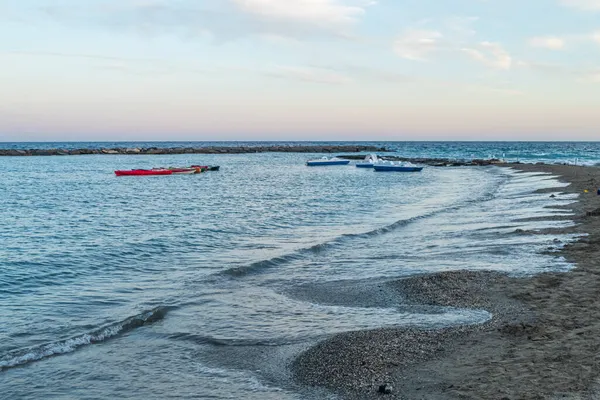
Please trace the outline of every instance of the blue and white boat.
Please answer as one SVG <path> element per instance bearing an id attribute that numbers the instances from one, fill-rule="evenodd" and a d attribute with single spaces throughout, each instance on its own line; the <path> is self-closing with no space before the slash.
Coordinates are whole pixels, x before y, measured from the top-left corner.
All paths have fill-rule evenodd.
<path id="1" fill-rule="evenodd" d="M 356 167 L 361 168 L 373 168 L 374 164 L 378 162 L 379 162 L 379 160 L 376 154 L 368 154 L 362 162 L 358 162 L 356 163 Z"/>
<path id="2" fill-rule="evenodd" d="M 345 160 L 335 157 L 331 158 L 323 157 L 320 159 L 308 160 L 306 163 L 307 166 L 323 166 L 342 165 L 346 165 L 350 163 L 350 161 L 349 160 Z"/>
<path id="3" fill-rule="evenodd" d="M 391 161 L 381 161 L 374 164 L 373 167 L 375 171 L 382 172 L 419 172 L 423 170 L 423 168 L 409 162 L 400 162 L 396 163 Z"/>

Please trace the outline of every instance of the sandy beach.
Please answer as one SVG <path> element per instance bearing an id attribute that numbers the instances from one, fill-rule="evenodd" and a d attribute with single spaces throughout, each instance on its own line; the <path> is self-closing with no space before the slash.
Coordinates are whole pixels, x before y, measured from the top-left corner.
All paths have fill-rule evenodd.
<path id="1" fill-rule="evenodd" d="M 562 247 L 559 253 L 577 266 L 568 273 L 547 273 L 525 278 L 510 277 L 500 273 L 457 271 L 418 276 L 382 284 L 384 290 L 395 293 L 395 299 L 404 303 L 484 309 L 494 316 L 487 324 L 426 331 L 417 329 L 381 329 L 340 334 L 324 341 L 300 355 L 292 365 L 295 380 L 305 385 L 326 388 L 346 399 L 390 398 L 397 399 L 579 399 L 597 398 L 600 394 L 600 216 L 593 212 L 600 208 L 600 197 L 596 192 L 600 184 L 600 169 L 595 167 L 517 164 L 507 166 L 526 172 L 550 173 L 571 184 L 558 190 L 563 193 L 580 193 L 579 200 L 567 207 L 576 215 L 567 218 L 575 220 L 576 226 L 553 231 L 559 233 L 589 234 L 576 242 L 563 247 L 559 242 L 550 252 Z M 378 390 L 383 383 L 391 386 L 391 394 L 380 394 Z M 536 234 L 531 232 L 515 231 L 514 235 Z"/>

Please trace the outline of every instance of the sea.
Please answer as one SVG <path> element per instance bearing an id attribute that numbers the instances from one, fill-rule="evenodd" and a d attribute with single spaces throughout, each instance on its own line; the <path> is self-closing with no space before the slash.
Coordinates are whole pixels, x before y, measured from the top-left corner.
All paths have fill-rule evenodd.
<path id="1" fill-rule="evenodd" d="M 548 174 L 520 172 L 503 167 L 427 167 L 418 173 L 380 173 L 350 166 L 306 167 L 305 161 L 323 154 L 261 153 L 256 154 L 100 155 L 0 158 L 0 399 L 298 399 L 335 398 L 330 393 L 297 385 L 290 374 L 289 365 L 300 352 L 336 333 L 390 327 L 416 326 L 425 329 L 487 322 L 492 316 L 485 310 L 418 306 L 399 303 L 382 289 L 385 282 L 418 274 L 455 270 L 496 270 L 519 276 L 574 268 L 557 251 L 576 236 L 549 234 L 545 229 L 571 226 L 567 205 L 577 200 L 577 194 L 562 194 L 565 183 Z M 362 142 L 387 148 L 387 154 L 409 157 L 442 157 L 460 160 L 495 157 L 510 161 L 595 165 L 600 163 L 600 142 Z M 306 142 L 185 142 L 45 143 L 0 143 L 0 148 L 57 148 L 247 146 L 271 144 L 325 144 Z M 196 175 L 116 177 L 113 170 L 193 164 L 220 165 L 220 170 Z M 540 232 L 533 235 L 517 234 L 518 230 Z"/>

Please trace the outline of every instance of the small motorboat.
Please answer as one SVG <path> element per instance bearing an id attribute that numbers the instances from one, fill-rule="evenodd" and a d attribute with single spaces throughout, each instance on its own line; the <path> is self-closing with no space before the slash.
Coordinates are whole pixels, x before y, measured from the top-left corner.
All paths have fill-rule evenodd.
<path id="1" fill-rule="evenodd" d="M 374 170 L 380 172 L 419 172 L 423 170 L 423 168 L 409 162 L 400 162 L 396 163 L 391 161 L 380 161 L 373 165 Z"/>
<path id="2" fill-rule="evenodd" d="M 118 170 L 114 171 L 117 176 L 139 176 L 162 175 L 170 175 L 173 173 L 171 170 L 163 169 L 154 169 L 150 170 L 144 169 L 133 169 L 131 170 Z"/>
<path id="3" fill-rule="evenodd" d="M 374 164 L 380 161 L 376 154 L 368 154 L 362 162 L 358 162 L 356 163 L 356 167 L 361 168 L 373 168 Z"/>
<path id="4" fill-rule="evenodd" d="M 308 160 L 306 163 L 307 166 L 323 166 L 342 165 L 346 165 L 350 163 L 350 161 L 349 160 L 345 160 L 335 157 L 331 158 L 323 157 L 320 159 Z"/>

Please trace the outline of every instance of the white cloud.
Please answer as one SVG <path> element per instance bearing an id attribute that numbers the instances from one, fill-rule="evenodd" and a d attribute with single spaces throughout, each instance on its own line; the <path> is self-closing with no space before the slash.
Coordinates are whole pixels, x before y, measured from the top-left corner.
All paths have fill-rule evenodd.
<path id="1" fill-rule="evenodd" d="M 40 6 L 32 9 L 30 14 L 38 13 L 70 26 L 82 26 L 99 25 L 112 30 L 124 30 L 147 36 L 154 36 L 162 34 L 175 34 L 183 37 L 187 40 L 194 38 L 207 38 L 217 42 L 222 42 L 250 36 L 260 36 L 272 38 L 276 36 L 302 40 L 318 38 L 335 38 L 354 39 L 352 28 L 365 16 L 367 8 L 377 3 L 372 0 L 207 0 L 100 0 L 96 2 L 85 2 L 72 6 L 61 4 Z"/>
<path id="2" fill-rule="evenodd" d="M 411 29 L 406 32 L 394 42 L 394 51 L 401 57 L 411 60 L 425 60 L 429 53 L 437 51 L 441 49 L 443 45 L 442 40 L 443 36 L 440 32 L 425 30 L 417 30 Z"/>
<path id="3" fill-rule="evenodd" d="M 512 65 L 512 57 L 500 44 L 489 42 L 482 42 L 475 48 L 462 48 L 461 50 L 475 60 L 491 68 L 498 69 L 509 70 Z"/>
<path id="4" fill-rule="evenodd" d="M 591 39 L 595 42 L 599 44 L 600 44 L 600 31 L 598 32 L 596 32 L 591 35 Z"/>
<path id="5" fill-rule="evenodd" d="M 600 0 L 560 0 L 561 3 L 567 6 L 583 10 L 592 11 L 600 11 Z"/>
<path id="6" fill-rule="evenodd" d="M 529 44 L 534 47 L 539 47 L 554 50 L 559 50 L 564 48 L 566 43 L 564 39 L 559 37 L 551 36 L 547 36 L 545 37 L 535 37 L 530 39 Z"/>
<path id="7" fill-rule="evenodd" d="M 286 20 L 319 25 L 323 26 L 331 24 L 336 25 L 345 25 L 354 23 L 365 14 L 366 8 L 367 7 L 376 3 L 373 1 L 351 2 L 347 0 L 230 0 L 242 11 L 253 15 L 268 19 Z"/>

